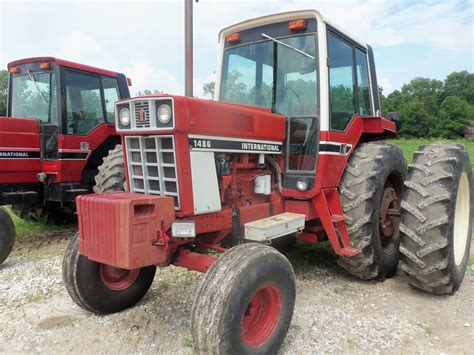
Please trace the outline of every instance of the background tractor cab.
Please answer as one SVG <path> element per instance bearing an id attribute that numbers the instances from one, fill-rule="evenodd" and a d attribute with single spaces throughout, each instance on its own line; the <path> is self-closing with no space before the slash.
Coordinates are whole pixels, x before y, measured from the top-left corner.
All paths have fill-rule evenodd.
<path id="1" fill-rule="evenodd" d="M 91 192 L 97 170 L 103 159 L 121 141 L 115 132 L 114 121 L 114 101 L 130 97 L 127 79 L 123 74 L 50 57 L 39 57 L 20 60 L 8 64 L 9 80 L 7 117 L 0 117 L 0 204 L 13 204 L 15 212 L 24 217 L 34 216 L 38 219 L 48 219 L 54 215 L 44 211 L 68 208 L 72 213 L 75 197 L 80 194 Z"/>

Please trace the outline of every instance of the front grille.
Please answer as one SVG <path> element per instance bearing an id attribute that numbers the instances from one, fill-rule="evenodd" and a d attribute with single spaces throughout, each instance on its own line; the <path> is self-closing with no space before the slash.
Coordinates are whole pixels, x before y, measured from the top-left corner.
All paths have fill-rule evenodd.
<path id="1" fill-rule="evenodd" d="M 174 148 L 174 136 L 142 136 L 138 137 L 127 137 L 125 138 L 130 186 L 132 192 L 157 195 L 173 196 L 175 203 L 175 208 L 180 209 L 175 149 Z"/>
<path id="2" fill-rule="evenodd" d="M 149 128 L 150 126 L 150 112 L 149 101 L 138 101 L 134 103 L 134 112 L 135 122 L 136 128 Z"/>

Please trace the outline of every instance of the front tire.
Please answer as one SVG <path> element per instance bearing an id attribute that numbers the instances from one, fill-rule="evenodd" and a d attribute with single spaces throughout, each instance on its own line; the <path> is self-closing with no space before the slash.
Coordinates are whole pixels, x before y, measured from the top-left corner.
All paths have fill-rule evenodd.
<path id="1" fill-rule="evenodd" d="M 7 211 L 2 207 L 0 207 L 0 264 L 2 264 L 10 254 L 13 248 L 15 242 L 16 236 L 16 232 L 14 223 L 11 217 Z"/>
<path id="2" fill-rule="evenodd" d="M 471 243 L 474 193 L 471 162 L 466 148 L 463 144 L 447 143 L 435 143 L 428 145 L 421 146 L 415 154 L 413 163 L 410 167 L 408 178 L 405 184 L 407 188 L 403 200 L 403 208 L 401 229 L 402 233 L 402 243 L 400 248 L 402 255 L 402 268 L 408 276 L 410 284 L 416 288 L 430 293 L 441 294 L 453 294 L 459 289 L 465 274 L 469 258 Z"/>
<path id="3" fill-rule="evenodd" d="M 339 257 L 338 264 L 351 274 L 361 279 L 376 279 L 383 280 L 392 276 L 396 273 L 399 260 L 399 242 L 400 203 L 403 190 L 403 182 L 407 172 L 407 165 L 406 160 L 401 149 L 392 144 L 380 141 L 361 144 L 356 149 L 347 164 L 339 189 L 348 231 L 352 246 L 361 250 L 359 254 L 353 257 Z"/>
<path id="4" fill-rule="evenodd" d="M 133 270 L 128 270 L 120 269 L 93 261 L 84 256 L 79 253 L 79 234 L 76 234 L 69 244 L 64 257 L 63 264 L 63 280 L 69 294 L 75 303 L 84 309 L 97 314 L 107 314 L 119 312 L 131 307 L 141 300 L 150 288 L 154 278 L 156 270 L 156 266 L 151 266 Z"/>
<path id="5" fill-rule="evenodd" d="M 215 262 L 207 273 L 197 293 L 193 304 L 191 329 L 195 347 L 198 353 L 209 354 L 273 354 L 277 352 L 287 333 L 293 313 L 295 301 L 295 275 L 291 265 L 285 257 L 273 248 L 255 243 L 249 243 L 233 247 Z"/>

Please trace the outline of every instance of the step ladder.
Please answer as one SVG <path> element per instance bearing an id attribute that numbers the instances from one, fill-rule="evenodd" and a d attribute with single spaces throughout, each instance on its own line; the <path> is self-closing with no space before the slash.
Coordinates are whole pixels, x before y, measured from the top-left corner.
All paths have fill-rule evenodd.
<path id="1" fill-rule="evenodd" d="M 345 222 L 345 219 L 339 197 L 339 193 L 337 188 L 331 188 L 327 189 L 323 189 L 317 196 L 313 198 L 313 205 L 331 244 L 336 254 L 348 257 L 354 256 L 360 253 L 360 250 L 351 246 L 349 237 Z"/>

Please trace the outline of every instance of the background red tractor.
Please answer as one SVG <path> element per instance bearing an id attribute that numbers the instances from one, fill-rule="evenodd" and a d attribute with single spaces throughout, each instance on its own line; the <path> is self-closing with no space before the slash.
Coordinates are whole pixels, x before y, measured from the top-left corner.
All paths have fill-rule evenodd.
<path id="1" fill-rule="evenodd" d="M 63 276 L 68 292 L 76 303 L 89 311 L 102 314 L 120 311 L 135 304 L 145 295 L 153 280 L 156 267 L 172 265 L 207 273 L 194 301 L 191 328 L 196 349 L 203 353 L 276 353 L 288 330 L 295 302 L 295 276 L 288 259 L 267 245 L 296 234 L 299 240 L 312 243 L 329 240 L 343 267 L 358 278 L 382 280 L 395 274 L 401 253 L 402 266 L 415 286 L 426 291 L 447 294 L 455 292 L 462 282 L 469 254 L 472 219 L 472 174 L 467 151 L 462 145 L 440 143 L 421 147 L 407 173 L 406 161 L 400 149 L 382 139 L 396 137 L 395 113 L 381 117 L 374 58 L 371 48 L 330 23 L 315 11 L 298 11 L 249 20 L 224 29 L 218 36 L 221 48 L 217 73 L 215 102 L 180 96 L 156 95 L 123 100 L 116 103 L 116 127 L 124 146 L 128 192 L 79 196 L 77 200 L 80 232 L 71 242 L 64 257 Z"/>
<path id="2" fill-rule="evenodd" d="M 121 189 L 125 178 L 119 136 L 115 133 L 114 118 L 114 101 L 130 97 L 127 78 L 122 74 L 50 57 L 40 57 L 15 61 L 8 65 L 9 83 L 7 117 L 0 117 L 0 205 L 12 205 L 13 211 L 22 218 L 33 219 L 46 223 L 61 223 L 72 222 L 75 209 L 75 198 L 79 195 L 92 192 L 94 184 L 96 192 Z M 15 235 L 14 226 L 8 214 L 1 208 L 0 213 L 0 263 L 4 261 L 13 246 Z M 98 174 L 98 167 L 112 150 Z"/>

